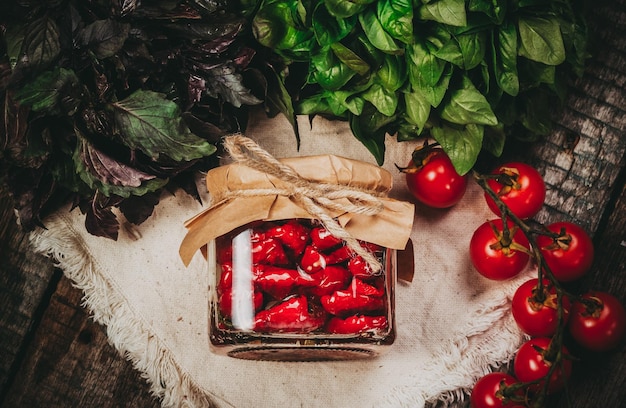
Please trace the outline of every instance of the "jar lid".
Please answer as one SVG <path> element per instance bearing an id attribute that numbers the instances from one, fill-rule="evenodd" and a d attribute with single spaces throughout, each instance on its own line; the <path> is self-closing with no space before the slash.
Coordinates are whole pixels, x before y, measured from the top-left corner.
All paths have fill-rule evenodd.
<path id="1" fill-rule="evenodd" d="M 387 193 L 392 189 L 392 176 L 387 170 L 371 164 L 333 155 L 322 155 L 282 159 L 278 161 L 294 171 L 295 177 L 275 175 L 260 171 L 238 162 L 218 167 L 206 173 L 206 182 L 212 205 L 185 223 L 188 232 L 181 245 L 179 252 L 184 264 L 188 265 L 196 251 L 212 240 L 250 222 L 300 218 L 318 218 L 305 208 L 301 195 L 311 194 L 311 199 L 328 203 L 324 210 L 339 223 L 354 238 L 374 243 L 393 249 L 404 249 L 409 238 L 414 216 L 414 204 L 388 198 Z M 344 188 L 358 195 L 360 191 L 381 206 L 379 211 L 366 213 L 351 210 L 355 201 L 336 193 Z M 329 194 L 324 198 L 324 191 L 331 186 L 335 187 Z"/>

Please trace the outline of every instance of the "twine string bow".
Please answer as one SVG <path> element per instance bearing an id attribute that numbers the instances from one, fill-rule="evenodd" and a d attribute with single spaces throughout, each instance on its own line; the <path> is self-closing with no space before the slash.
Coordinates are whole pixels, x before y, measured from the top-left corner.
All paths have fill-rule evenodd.
<path id="1" fill-rule="evenodd" d="M 374 255 L 366 249 L 340 225 L 338 221 L 329 215 L 329 211 L 336 211 L 367 215 L 371 216 L 380 213 L 384 208 L 384 204 L 380 199 L 381 193 L 351 186 L 311 181 L 303 178 L 290 167 L 280 162 L 250 139 L 241 135 L 233 135 L 224 139 L 224 146 L 234 161 L 261 172 L 266 173 L 282 181 L 285 187 L 279 188 L 247 189 L 228 192 L 228 197 L 220 197 L 220 199 L 242 197 L 273 195 L 281 195 L 289 197 L 322 223 L 322 224 L 332 235 L 345 241 L 347 246 L 356 254 L 362 257 L 369 266 L 373 274 L 380 273 L 382 269 L 382 265 Z"/>

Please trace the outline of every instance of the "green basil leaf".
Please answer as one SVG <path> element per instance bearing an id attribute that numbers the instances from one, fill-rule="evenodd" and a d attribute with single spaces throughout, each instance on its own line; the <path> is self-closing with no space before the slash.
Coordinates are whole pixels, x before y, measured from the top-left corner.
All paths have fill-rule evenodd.
<path id="1" fill-rule="evenodd" d="M 447 61 L 459 67 L 464 67 L 465 63 L 463 54 L 460 47 L 459 43 L 454 37 L 450 37 L 448 41 L 444 43 L 442 47 L 438 49 L 434 52 L 434 56 L 442 60 Z"/>
<path id="2" fill-rule="evenodd" d="M 486 37 L 484 32 L 480 31 L 459 35 L 455 38 L 458 41 L 459 47 L 463 57 L 463 68 L 466 70 L 471 70 L 480 64 L 484 59 L 486 48 Z"/>
<path id="3" fill-rule="evenodd" d="M 384 30 L 396 39 L 408 44 L 413 43 L 413 6 L 411 0 L 380 0 L 377 4 L 377 16 Z"/>
<path id="4" fill-rule="evenodd" d="M 370 67 L 374 67 L 378 66 L 383 63 L 388 54 L 380 50 L 371 44 L 364 32 L 359 31 L 356 39 L 353 43 L 352 47 L 358 55 L 366 61 L 367 61 Z"/>
<path id="5" fill-rule="evenodd" d="M 216 147 L 190 132 L 181 119 L 178 106 L 162 94 L 151 91 L 138 90 L 125 99 L 108 105 L 114 114 L 115 121 L 119 129 L 119 135 L 123 142 L 132 149 L 138 149 L 154 159 L 158 159 L 162 154 L 176 161 L 187 161 L 211 155 L 216 152 Z"/>
<path id="6" fill-rule="evenodd" d="M 421 134 L 423 129 L 421 129 L 414 125 L 407 122 L 402 122 L 398 127 L 396 131 L 396 138 L 398 142 L 409 141 L 417 139 Z"/>
<path id="7" fill-rule="evenodd" d="M 358 15 L 359 21 L 364 32 L 371 44 L 383 52 L 393 54 L 398 54 L 402 53 L 402 48 L 399 47 L 394 40 L 383 28 L 375 13 L 370 10 L 366 10 Z"/>
<path id="8" fill-rule="evenodd" d="M 331 48 L 337 58 L 342 62 L 348 67 L 353 70 L 361 76 L 366 76 L 370 69 L 370 65 L 349 48 L 345 46 L 341 43 L 335 43 L 331 45 Z"/>
<path id="9" fill-rule="evenodd" d="M 329 115 L 333 113 L 326 97 L 322 94 L 316 94 L 303 99 L 299 100 L 295 108 L 296 114 L 301 115 L 328 114 Z"/>
<path id="10" fill-rule="evenodd" d="M 519 55 L 534 61 L 540 62 L 549 65 L 558 65 L 565 61 L 566 55 L 563 41 L 559 25 L 556 19 L 542 17 L 527 16 L 519 18 L 518 27 L 520 40 Z"/>
<path id="11" fill-rule="evenodd" d="M 551 85 L 555 83 L 556 67 L 554 66 L 548 65 L 530 60 L 520 60 L 520 81 L 527 87 L 536 87 L 542 84 L 546 84 Z"/>
<path id="12" fill-rule="evenodd" d="M 303 27 L 298 10 L 298 2 L 294 1 L 281 1 L 272 3 L 264 3 L 253 19 L 252 26 L 256 40 L 264 46 L 277 50 L 285 51 L 288 55 L 297 57 L 306 56 L 315 43 L 315 38 L 311 30 L 301 29 Z"/>
<path id="13" fill-rule="evenodd" d="M 395 116 L 388 116 L 381 113 L 372 105 L 366 104 L 363 112 L 360 116 L 350 115 L 350 128 L 355 136 L 373 155 L 380 166 L 384 163 L 385 149 L 385 137 L 388 132 L 388 126 L 395 121 Z"/>
<path id="14" fill-rule="evenodd" d="M 442 105 L 441 118 L 450 122 L 458 124 L 470 124 L 495 125 L 499 122 L 484 95 L 480 91 L 479 92 L 468 78 L 465 78 L 461 87 L 450 92 L 450 98 L 446 103 Z"/>
<path id="15" fill-rule="evenodd" d="M 391 116 L 395 113 L 398 103 L 398 98 L 396 93 L 389 90 L 380 84 L 375 83 L 366 91 L 361 94 L 362 98 L 374 105 L 379 112 L 387 116 Z"/>
<path id="16" fill-rule="evenodd" d="M 489 152 L 495 156 L 500 157 L 503 152 L 506 140 L 506 135 L 503 124 L 500 123 L 496 126 L 488 126 L 484 128 L 483 141 L 483 149 Z"/>
<path id="17" fill-rule="evenodd" d="M 314 10 L 312 18 L 312 27 L 319 45 L 324 46 L 330 45 L 338 42 L 345 38 L 352 30 L 356 24 L 356 18 L 337 18 L 330 14 L 329 13 L 327 8 L 320 3 Z"/>
<path id="18" fill-rule="evenodd" d="M 264 75 L 268 82 L 265 99 L 265 106 L 269 109 L 268 116 L 271 116 L 272 112 L 279 111 L 287 118 L 293 129 L 295 134 L 297 147 L 299 148 L 300 144 L 300 135 L 299 133 L 293 100 L 286 87 L 283 80 L 273 67 L 269 63 Z"/>
<path id="19" fill-rule="evenodd" d="M 362 11 L 367 7 L 367 5 L 372 3 L 377 0 L 327 0 L 323 2 L 330 14 L 338 18 L 345 18 L 353 16 Z"/>
<path id="20" fill-rule="evenodd" d="M 434 107 L 439 106 L 446 93 L 453 70 L 453 66 L 445 61 L 438 58 L 422 43 L 417 43 L 407 48 L 406 58 L 408 59 L 408 69 L 409 81 L 414 91 L 422 94 L 429 102 Z"/>
<path id="21" fill-rule="evenodd" d="M 404 94 L 406 115 L 407 115 L 408 122 L 418 127 L 418 135 L 422 131 L 430 115 L 431 106 L 427 99 L 417 92 L 406 92 Z"/>
<path id="22" fill-rule="evenodd" d="M 326 90 L 337 90 L 346 84 L 356 73 L 334 55 L 330 47 L 323 48 L 316 54 L 312 56 L 311 61 L 315 69 L 312 74 L 313 77 L 316 83 Z"/>
<path id="23" fill-rule="evenodd" d="M 124 44 L 128 36 L 130 29 L 130 25 L 119 22 L 111 19 L 105 20 L 98 20 L 86 26 L 78 35 L 78 40 L 83 46 L 87 46 L 93 51 L 97 58 L 107 58 L 117 54 Z"/>
<path id="24" fill-rule="evenodd" d="M 482 125 L 470 124 L 460 128 L 455 128 L 445 125 L 434 127 L 430 130 L 432 136 L 442 147 L 451 160 L 457 172 L 461 175 L 468 173 L 475 164 L 482 147 L 484 129 Z"/>
<path id="25" fill-rule="evenodd" d="M 539 88 L 535 88 L 525 92 L 525 97 L 522 101 L 522 108 L 520 114 L 521 118 L 520 121 L 524 127 L 528 129 L 535 135 L 547 135 L 552 129 L 552 121 L 551 114 L 553 111 L 553 99 L 548 95 L 546 91 Z"/>
<path id="26" fill-rule="evenodd" d="M 407 76 L 405 69 L 405 61 L 402 56 L 388 55 L 380 68 L 376 73 L 376 75 L 382 85 L 389 91 L 395 91 L 401 88 L 405 83 Z"/>
<path id="27" fill-rule="evenodd" d="M 365 103 L 363 98 L 354 94 L 356 93 L 352 91 L 335 91 L 328 94 L 328 99 L 333 101 L 334 104 L 343 108 L 341 111 L 343 115 L 347 109 L 352 115 L 360 115 L 362 114 Z"/>
<path id="28" fill-rule="evenodd" d="M 434 0 L 419 7 L 419 17 L 424 20 L 430 20 L 435 21 L 453 26 L 467 26 L 467 17 L 465 7 L 465 0 Z"/>
<path id="29" fill-rule="evenodd" d="M 75 112 L 81 102 L 82 87 L 79 79 L 76 75 L 73 70 L 62 68 L 56 68 L 56 69 L 42 73 L 32 81 L 16 91 L 14 98 L 24 105 L 30 106 L 33 111 L 38 112 L 43 112 L 52 115 L 56 115 L 66 111 L 70 116 Z"/>
<path id="30" fill-rule="evenodd" d="M 563 39 L 564 44 L 566 51 L 566 60 L 570 65 L 573 73 L 580 77 L 583 75 L 586 60 L 591 56 L 588 50 L 588 40 L 589 36 L 588 29 L 584 21 L 575 16 L 572 16 L 568 14 L 559 18 L 559 24 Z"/>
<path id="31" fill-rule="evenodd" d="M 508 4 L 507 0 L 469 0 L 468 6 L 468 10 L 472 12 L 481 12 L 488 16 L 494 24 L 499 25 L 503 23 L 508 8 Z"/>
<path id="32" fill-rule="evenodd" d="M 406 48 L 406 58 L 408 59 L 409 73 L 409 78 L 411 83 L 414 88 L 422 88 L 435 86 L 440 80 L 446 65 L 446 61 L 437 58 L 428 48 L 423 42 L 418 42 Z"/>
<path id="33" fill-rule="evenodd" d="M 517 64 L 517 51 L 518 45 L 517 41 L 518 37 L 515 24 L 505 23 L 494 31 L 493 50 L 493 64 L 495 79 L 499 87 L 505 92 L 515 97 L 519 91 L 519 80 Z"/>

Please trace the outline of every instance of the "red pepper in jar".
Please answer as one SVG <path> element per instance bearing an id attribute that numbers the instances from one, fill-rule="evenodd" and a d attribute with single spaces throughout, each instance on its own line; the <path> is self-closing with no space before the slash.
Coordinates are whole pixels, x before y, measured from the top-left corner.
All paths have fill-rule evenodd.
<path id="1" fill-rule="evenodd" d="M 219 309 L 222 316 L 229 318 L 232 316 L 232 302 L 233 292 L 232 288 L 227 288 L 220 296 L 218 301 L 219 305 Z M 253 301 L 255 311 L 260 309 L 263 304 L 263 294 L 260 292 L 254 292 Z M 250 293 L 244 293 L 248 297 L 253 293 L 251 290 Z"/>
<path id="2" fill-rule="evenodd" d="M 373 276 L 372 270 L 370 266 L 361 256 L 357 255 L 358 256 L 353 257 L 349 260 L 347 265 L 348 269 L 352 274 L 353 276 L 364 279 Z"/>
<path id="3" fill-rule="evenodd" d="M 335 291 L 344 288 L 349 284 L 351 277 L 350 273 L 345 267 L 334 265 L 329 265 L 321 271 L 315 274 L 311 275 L 314 281 L 314 285 L 310 288 L 308 292 L 314 295 L 319 296 L 330 295 Z"/>
<path id="4" fill-rule="evenodd" d="M 361 278 L 353 278 L 349 287 L 345 290 L 349 290 L 356 294 L 378 297 L 382 297 L 384 293 L 384 282 L 382 277 L 379 277 L 373 281 L 376 285 L 364 282 Z"/>
<path id="5" fill-rule="evenodd" d="M 385 316 L 376 316 L 354 315 L 343 319 L 336 317 L 331 318 L 327 324 L 326 329 L 329 333 L 338 334 L 355 334 L 373 330 L 378 330 L 387 328 L 387 320 Z"/>
<path id="6" fill-rule="evenodd" d="M 355 255 L 353 251 L 349 246 L 343 246 L 333 251 L 328 255 L 325 258 L 327 264 L 337 264 L 345 262 L 351 258 Z"/>
<path id="7" fill-rule="evenodd" d="M 310 274 L 313 274 L 321 270 L 326 267 L 326 260 L 324 255 L 315 248 L 310 245 L 305 248 L 302 256 L 299 262 L 300 267 L 306 272 Z"/>
<path id="8" fill-rule="evenodd" d="M 329 265 L 333 265 L 342 263 L 354 256 L 353 251 L 347 246 L 343 246 L 326 255 L 313 246 L 309 245 L 305 249 L 299 263 L 301 268 L 308 273 L 315 274 Z"/>
<path id="9" fill-rule="evenodd" d="M 233 276 L 233 267 L 232 262 L 228 262 L 221 265 L 221 269 L 220 278 L 218 283 L 217 290 L 218 294 L 222 293 L 227 289 L 232 288 Z M 255 280 L 265 269 L 266 265 L 252 265 L 251 269 L 252 275 L 252 279 Z"/>
<path id="10" fill-rule="evenodd" d="M 261 332 L 298 332 L 305 333 L 313 331 L 323 326 L 326 316 L 323 310 L 319 310 L 309 311 L 309 303 L 305 295 L 292 297 L 265 310 L 258 312 L 255 317 L 254 330 Z"/>
<path id="11" fill-rule="evenodd" d="M 382 296 L 384 291 L 371 285 L 366 284 L 357 278 L 353 278 L 351 285 L 347 289 L 336 291 L 330 295 L 322 296 L 320 301 L 325 310 L 334 315 L 348 315 L 376 311 L 384 308 L 384 300 Z"/>
<path id="12" fill-rule="evenodd" d="M 217 259 L 220 264 L 232 263 L 233 257 L 233 250 L 232 243 L 226 245 L 222 245 L 218 246 L 217 253 Z M 267 239 L 264 232 L 256 229 L 252 230 L 247 230 L 249 234 L 249 242 L 254 246 L 261 243 Z"/>
<path id="13" fill-rule="evenodd" d="M 266 238 L 258 242 L 253 242 L 252 249 L 252 261 L 254 265 L 260 263 L 270 265 L 288 265 L 289 260 L 281 244 L 276 239 L 270 238 Z"/>
<path id="14" fill-rule="evenodd" d="M 306 287 L 315 285 L 316 281 L 307 274 L 301 274 L 296 270 L 265 265 L 262 272 L 256 277 L 255 281 L 259 288 L 276 299 L 283 299 L 298 287 L 304 286 Z"/>
<path id="15" fill-rule="evenodd" d="M 310 232 L 308 228 L 296 220 L 290 220 L 284 224 L 274 226 L 266 231 L 266 236 L 272 238 L 276 239 L 292 251 L 294 255 L 299 256 L 302 254 L 310 239 Z"/>
<path id="16" fill-rule="evenodd" d="M 312 229 L 310 234 L 314 247 L 320 251 L 326 251 L 338 246 L 342 244 L 343 240 L 334 236 L 326 229 L 322 227 L 318 227 Z"/>

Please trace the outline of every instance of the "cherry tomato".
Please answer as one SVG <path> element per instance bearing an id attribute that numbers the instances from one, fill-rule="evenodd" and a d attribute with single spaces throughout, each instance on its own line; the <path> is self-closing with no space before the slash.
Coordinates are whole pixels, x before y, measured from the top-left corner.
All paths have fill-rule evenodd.
<path id="1" fill-rule="evenodd" d="M 499 179 L 488 179 L 488 185 L 509 208 L 515 215 L 522 219 L 530 218 L 536 215 L 543 206 L 546 194 L 546 187 L 542 177 L 538 171 L 531 166 L 524 163 L 516 162 L 512 162 L 501 165 L 491 173 L 495 175 L 500 175 Z M 495 202 L 486 192 L 484 196 L 489 207 L 496 215 L 500 215 L 500 211 Z"/>
<path id="2" fill-rule="evenodd" d="M 403 170 L 406 175 L 406 181 L 408 189 L 417 200 L 430 207 L 437 208 L 447 208 L 451 207 L 460 201 L 464 195 L 467 185 L 467 176 L 460 176 L 456 171 L 450 159 L 443 150 L 438 148 L 433 150 L 419 163 L 415 163 L 412 159 L 407 168 Z"/>
<path id="3" fill-rule="evenodd" d="M 544 337 L 537 337 L 529 340 L 522 345 L 518 351 L 514 359 L 514 369 L 515 377 L 521 382 L 532 382 L 544 378 L 544 380 L 538 382 L 535 388 L 537 390 L 541 390 L 545 384 L 551 365 L 553 364 L 559 364 L 550 377 L 547 392 L 554 393 L 563 389 L 572 372 L 572 361 L 566 357 L 570 352 L 562 345 L 561 353 L 564 357 L 557 363 L 552 356 L 548 356 L 547 353 L 552 338 Z"/>
<path id="4" fill-rule="evenodd" d="M 511 223 L 508 223 L 511 239 L 507 242 L 503 235 L 503 224 L 501 219 L 495 219 L 484 223 L 476 229 L 470 241 L 470 258 L 473 265 L 478 272 L 487 278 L 494 280 L 505 280 L 511 278 L 521 272 L 527 264 L 529 260 L 529 254 L 523 250 L 529 251 L 529 243 L 524 234 Z"/>
<path id="5" fill-rule="evenodd" d="M 601 352 L 611 350 L 619 346 L 622 342 L 626 334 L 626 311 L 624 307 L 617 298 L 605 292 L 593 291 L 583 295 L 582 298 L 587 301 L 595 301 L 596 305 L 594 308 L 594 303 L 584 303 L 580 301 L 575 301 L 572 307 L 572 313 L 569 325 L 569 329 L 572 336 L 577 342 L 589 350 Z"/>
<path id="6" fill-rule="evenodd" d="M 516 291 L 512 299 L 512 314 L 519 328 L 527 334 L 536 337 L 548 337 L 554 335 L 558 327 L 558 313 L 557 296 L 554 287 L 550 287 L 550 282 L 544 278 L 543 292 L 539 293 L 537 286 L 539 279 L 531 279 L 522 284 Z M 569 298 L 565 296 L 562 298 L 563 312 L 563 325 L 567 322 L 571 305 Z"/>
<path id="7" fill-rule="evenodd" d="M 547 229 L 559 235 L 556 239 L 545 235 L 539 235 L 537 238 L 537 243 L 542 253 L 546 263 L 554 275 L 556 279 L 562 282 L 569 282 L 580 278 L 590 269 L 594 258 L 594 247 L 591 239 L 584 229 L 574 223 L 562 221 L 547 225 Z"/>
<path id="8" fill-rule="evenodd" d="M 479 379 L 475 384 L 472 390 L 470 398 L 470 403 L 472 408 L 515 408 L 517 404 L 505 398 L 502 392 L 504 387 L 517 383 L 517 381 L 513 376 L 500 372 L 495 372 L 486 375 Z"/>

